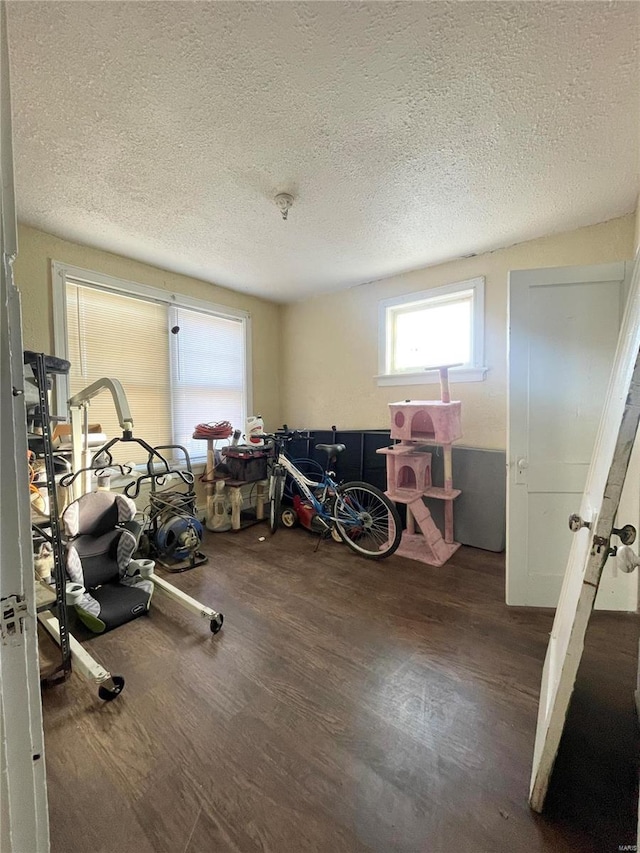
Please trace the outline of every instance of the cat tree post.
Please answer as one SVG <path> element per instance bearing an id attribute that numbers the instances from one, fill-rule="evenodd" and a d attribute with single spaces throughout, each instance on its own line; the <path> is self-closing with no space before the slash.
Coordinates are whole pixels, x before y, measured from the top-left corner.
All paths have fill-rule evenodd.
<path id="1" fill-rule="evenodd" d="M 448 371 L 450 366 L 458 366 L 456 365 L 445 365 L 438 368 L 440 377 L 441 393 L 441 401 L 444 403 L 451 403 Z"/>
<path id="2" fill-rule="evenodd" d="M 451 493 L 453 488 L 452 459 L 452 445 L 444 445 L 444 486 L 445 492 Z M 446 500 L 444 507 L 445 539 L 446 543 L 453 543 L 453 500 Z"/>

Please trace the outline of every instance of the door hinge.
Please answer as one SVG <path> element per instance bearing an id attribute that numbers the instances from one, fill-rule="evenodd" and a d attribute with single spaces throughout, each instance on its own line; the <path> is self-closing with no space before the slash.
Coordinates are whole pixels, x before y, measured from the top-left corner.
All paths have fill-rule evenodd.
<path id="1" fill-rule="evenodd" d="M 24 625 L 24 620 L 28 614 L 25 596 L 15 595 L 11 595 L 0 600 L 0 635 L 3 644 L 7 645 L 18 646 L 23 643 Z"/>

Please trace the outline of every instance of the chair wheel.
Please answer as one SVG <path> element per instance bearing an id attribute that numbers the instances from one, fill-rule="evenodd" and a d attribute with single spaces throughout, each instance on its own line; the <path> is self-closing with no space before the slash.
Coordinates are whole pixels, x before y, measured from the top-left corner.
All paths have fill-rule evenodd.
<path id="1" fill-rule="evenodd" d="M 115 675 L 111 677 L 115 688 L 112 690 L 106 687 L 102 683 L 99 687 L 98 694 L 101 699 L 106 702 L 112 701 L 119 696 L 123 689 L 124 689 L 125 681 L 122 676 Z"/>
<path id="2" fill-rule="evenodd" d="M 223 625 L 224 617 L 222 613 L 218 613 L 216 616 L 211 619 L 210 624 L 210 628 L 212 633 L 214 634 L 218 633 L 221 629 Z"/>

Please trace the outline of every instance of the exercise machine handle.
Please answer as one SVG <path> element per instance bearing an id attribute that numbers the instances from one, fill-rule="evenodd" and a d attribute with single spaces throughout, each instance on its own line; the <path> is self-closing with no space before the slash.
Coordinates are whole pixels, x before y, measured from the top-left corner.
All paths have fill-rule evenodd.
<path id="1" fill-rule="evenodd" d="M 91 466 L 86 468 L 82 468 L 75 472 L 71 472 L 66 474 L 61 477 L 59 483 L 61 487 L 66 488 L 72 485 L 80 475 L 88 471 L 97 475 L 101 472 L 105 472 L 116 468 L 122 476 L 127 476 L 131 474 L 133 470 L 131 466 L 114 463 L 111 460 L 108 464 L 97 466 Z"/>
<path id="2" fill-rule="evenodd" d="M 157 473 L 143 475 L 127 485 L 124 490 L 125 495 L 135 500 L 139 495 L 142 484 L 147 481 L 154 482 L 163 482 L 168 475 L 177 475 L 187 486 L 192 486 L 194 482 L 194 474 L 190 471 L 182 471 L 175 469 L 168 469 L 168 470 Z"/>

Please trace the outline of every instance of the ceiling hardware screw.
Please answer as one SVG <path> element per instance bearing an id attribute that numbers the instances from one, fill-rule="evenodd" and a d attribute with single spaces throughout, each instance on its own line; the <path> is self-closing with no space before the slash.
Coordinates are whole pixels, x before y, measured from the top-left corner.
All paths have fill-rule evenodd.
<path id="1" fill-rule="evenodd" d="M 288 193 L 280 193 L 276 195 L 274 200 L 282 215 L 283 220 L 287 220 L 289 210 L 292 206 L 294 200 L 292 195 Z"/>

